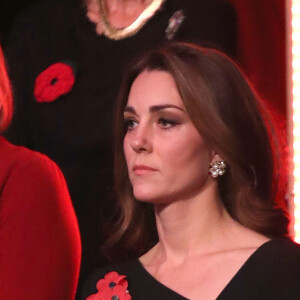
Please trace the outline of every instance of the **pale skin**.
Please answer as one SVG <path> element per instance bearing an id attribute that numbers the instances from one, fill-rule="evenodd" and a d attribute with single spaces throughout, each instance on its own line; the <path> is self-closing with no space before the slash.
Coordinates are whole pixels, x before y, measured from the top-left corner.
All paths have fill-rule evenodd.
<path id="1" fill-rule="evenodd" d="M 124 141 L 124 150 L 130 179 L 132 183 L 135 198 L 140 201 L 153 203 L 156 218 L 159 241 L 151 250 L 139 258 L 144 267 L 155 279 L 184 297 L 194 300 L 215 300 L 225 287 L 255 250 L 270 239 L 246 228 L 231 218 L 223 205 L 217 189 L 217 180 L 209 176 L 208 167 L 210 162 L 221 158 L 214 150 L 209 148 L 189 118 L 171 75 L 162 71 L 143 71 L 134 82 L 130 92 L 127 105 L 124 111 L 124 117 L 128 128 Z"/>
<path id="2" fill-rule="evenodd" d="M 106 4 L 108 9 L 108 19 L 111 25 L 116 28 L 120 29 L 128 26 L 134 22 L 144 10 L 153 0 L 106 0 Z M 98 0 L 86 0 L 87 6 L 87 15 L 89 19 L 93 22 L 97 24 L 96 29 L 97 34 L 103 34 L 103 29 L 101 23 L 99 12 Z"/>

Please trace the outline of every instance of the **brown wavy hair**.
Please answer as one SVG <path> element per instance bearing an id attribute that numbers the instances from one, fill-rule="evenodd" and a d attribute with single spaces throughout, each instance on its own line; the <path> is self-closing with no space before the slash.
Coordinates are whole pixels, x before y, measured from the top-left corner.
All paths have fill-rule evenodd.
<path id="1" fill-rule="evenodd" d="M 9 125 L 11 121 L 13 112 L 13 107 L 12 92 L 10 83 L 9 78 L 7 72 L 5 61 L 3 53 L 1 46 L 0 47 L 0 132 L 3 132 Z"/>
<path id="2" fill-rule="evenodd" d="M 125 75 L 118 99 L 115 116 L 115 187 L 118 200 L 119 210 L 114 229 L 105 247 L 112 254 L 111 246 L 116 246 L 130 256 L 139 256 L 155 243 L 157 239 L 153 209 L 151 205 L 134 200 L 132 188 L 128 175 L 123 149 L 123 140 L 126 133 L 126 129 L 123 119 L 123 111 L 126 106 L 130 89 L 137 76 L 145 70 L 150 71 L 154 70 L 165 71 L 172 75 L 188 115 L 201 135 L 209 144 L 225 161 L 229 167 L 225 175 L 218 179 L 218 186 L 220 195 L 225 207 L 233 219 L 253 230 L 269 237 L 287 236 L 289 220 L 285 208 L 286 204 L 284 200 L 286 173 L 282 163 L 280 150 L 282 146 L 272 122 L 270 113 L 261 99 L 257 95 L 237 65 L 230 59 L 219 51 L 200 47 L 191 44 L 174 42 L 167 45 L 160 49 L 151 51 L 134 62 Z"/>

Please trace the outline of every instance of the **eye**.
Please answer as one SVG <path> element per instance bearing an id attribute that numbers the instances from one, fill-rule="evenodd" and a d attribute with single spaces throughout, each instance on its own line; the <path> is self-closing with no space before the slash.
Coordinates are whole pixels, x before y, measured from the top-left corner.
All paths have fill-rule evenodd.
<path id="1" fill-rule="evenodd" d="M 138 123 L 135 119 L 129 118 L 130 119 L 125 119 L 125 127 L 127 130 L 131 130 L 135 128 L 138 124 Z"/>
<path id="2" fill-rule="evenodd" d="M 173 127 L 179 124 L 177 121 L 165 118 L 160 118 L 158 121 L 159 126 L 164 129 L 168 129 Z"/>

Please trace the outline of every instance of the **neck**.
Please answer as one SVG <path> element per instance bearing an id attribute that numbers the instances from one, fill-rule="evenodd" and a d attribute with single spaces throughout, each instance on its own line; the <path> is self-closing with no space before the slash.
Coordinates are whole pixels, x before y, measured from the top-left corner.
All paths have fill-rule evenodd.
<path id="1" fill-rule="evenodd" d="M 189 257 L 214 251 L 214 249 L 219 249 L 219 241 L 222 241 L 228 230 L 235 222 L 229 215 L 223 205 L 216 189 L 210 189 L 192 199 L 174 202 L 164 206 L 158 204 L 155 208 L 157 227 L 159 238 L 159 242 L 154 249 L 155 255 L 153 256 L 162 261 L 169 260 L 176 264 L 181 263 Z"/>

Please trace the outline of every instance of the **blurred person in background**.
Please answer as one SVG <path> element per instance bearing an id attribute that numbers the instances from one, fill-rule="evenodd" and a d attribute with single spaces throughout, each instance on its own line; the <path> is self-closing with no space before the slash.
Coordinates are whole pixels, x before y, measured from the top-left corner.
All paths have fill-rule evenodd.
<path id="1" fill-rule="evenodd" d="M 0 299 L 13 300 L 20 300 L 44 299 L 51 300 L 74 300 L 80 266 L 81 246 L 78 226 L 75 214 L 63 174 L 54 162 L 44 155 L 21 146 L 15 146 L 8 142 L 4 137 L 0 135 Z M 13 112 L 13 104 L 11 87 L 7 73 L 3 54 L 0 47 L 0 131 L 2 132 L 8 128 Z"/>

